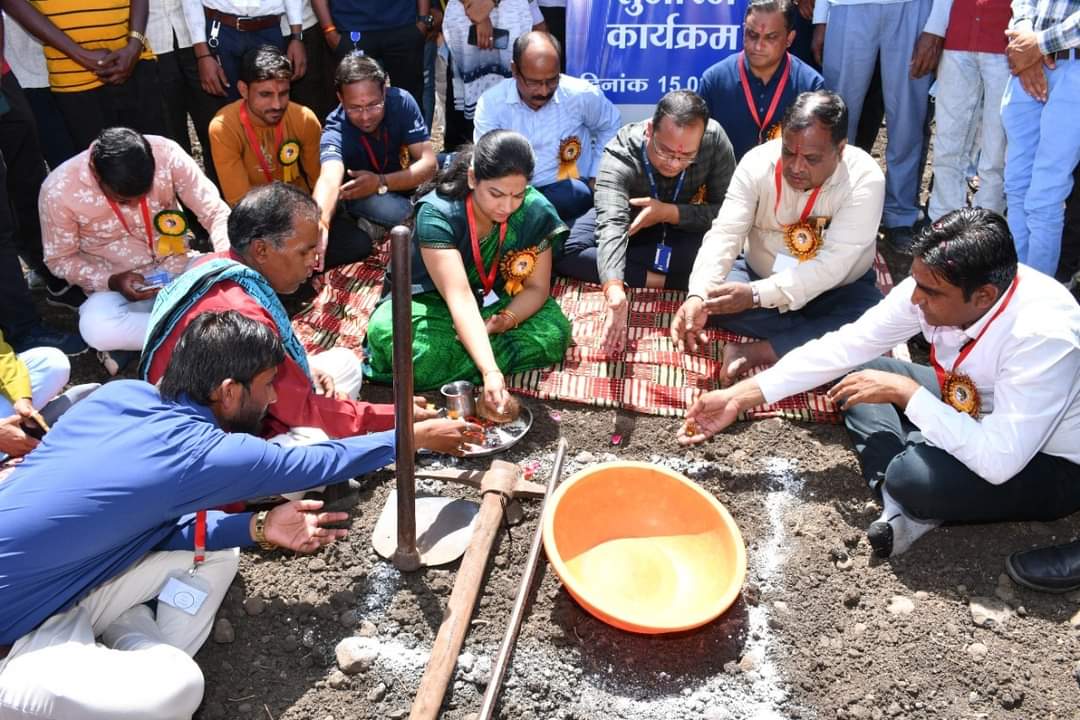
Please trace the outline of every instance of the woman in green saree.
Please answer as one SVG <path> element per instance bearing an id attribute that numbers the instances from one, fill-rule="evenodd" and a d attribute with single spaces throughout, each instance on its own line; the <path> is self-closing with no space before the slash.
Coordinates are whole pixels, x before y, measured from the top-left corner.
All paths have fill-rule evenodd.
<path id="1" fill-rule="evenodd" d="M 528 184 L 535 164 L 531 148 L 522 134 L 498 129 L 484 134 L 472 149 L 459 150 L 452 165 L 437 176 L 433 189 L 418 200 L 413 236 L 412 271 L 413 293 L 412 297 L 414 386 L 419 390 L 429 390 L 459 379 L 483 385 L 485 400 L 491 408 L 504 408 L 508 400 L 503 374 L 551 365 L 562 360 L 570 341 L 570 323 L 550 295 L 552 252 L 564 241 L 569 231 L 547 199 Z M 393 375 L 391 302 L 387 296 L 374 312 L 367 328 L 365 373 L 374 381 L 390 382 Z"/>

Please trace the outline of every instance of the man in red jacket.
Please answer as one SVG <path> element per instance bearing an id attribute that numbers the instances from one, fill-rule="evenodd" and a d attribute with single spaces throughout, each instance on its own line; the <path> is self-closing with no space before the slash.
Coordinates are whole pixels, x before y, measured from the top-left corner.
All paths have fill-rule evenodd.
<path id="1" fill-rule="evenodd" d="M 360 360 L 353 352 L 340 347 L 307 357 L 276 295 L 294 292 L 311 274 L 318 263 L 319 211 L 311 196 L 279 182 L 253 189 L 233 208 L 227 227 L 232 250 L 213 255 L 163 290 L 154 308 L 141 368 L 146 379 L 154 384 L 163 376 L 177 341 L 190 322 L 202 312 L 234 310 L 271 328 L 280 337 L 287 350 L 286 360 L 279 368 L 273 384 L 278 400 L 269 406 L 262 430 L 263 437 L 271 437 L 300 428 L 314 428 L 335 439 L 394 427 L 393 405 L 356 401 L 360 385 Z M 434 411 L 420 404 L 413 413 L 418 421 L 435 416 Z M 311 438 L 311 432 L 297 432 L 297 436 Z"/>

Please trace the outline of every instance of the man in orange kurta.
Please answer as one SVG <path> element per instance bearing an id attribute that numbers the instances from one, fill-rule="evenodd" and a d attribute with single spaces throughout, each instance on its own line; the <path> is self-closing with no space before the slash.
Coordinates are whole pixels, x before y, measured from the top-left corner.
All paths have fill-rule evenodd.
<path id="1" fill-rule="evenodd" d="M 244 56 L 237 85 L 242 98 L 221 109 L 210 123 L 209 134 L 213 160 L 225 200 L 232 207 L 249 189 L 278 180 L 292 184 L 310 194 L 320 172 L 319 149 L 321 126 L 317 117 L 309 108 L 289 101 L 292 66 L 288 58 L 276 47 L 266 45 L 250 51 Z"/>

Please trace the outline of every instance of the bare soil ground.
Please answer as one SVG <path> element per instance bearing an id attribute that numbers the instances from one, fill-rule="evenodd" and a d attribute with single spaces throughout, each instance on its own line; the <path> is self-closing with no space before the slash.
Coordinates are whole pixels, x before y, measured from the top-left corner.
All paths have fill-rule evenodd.
<path id="1" fill-rule="evenodd" d="M 1079 718 L 1080 596 L 1048 596 L 1014 588 L 1003 575 L 1002 558 L 1013 550 L 1072 539 L 1080 532 L 1080 521 L 943 528 L 933 531 L 897 561 L 873 561 L 863 530 L 880 512 L 866 490 L 843 428 L 773 420 L 739 425 L 701 448 L 682 450 L 674 443 L 675 420 L 620 413 L 623 444 L 610 446 L 616 412 L 527 400 L 536 418 L 533 431 L 505 458 L 542 464 L 537 479 L 545 480 L 559 436 L 571 445 L 566 476 L 594 462 L 617 458 L 658 462 L 683 472 L 716 495 L 734 513 L 749 549 L 750 571 L 742 597 L 724 616 L 702 629 L 676 636 L 638 637 L 607 626 L 581 611 L 546 565 L 540 572 L 498 713 L 514 720 L 617 718 L 644 720 L 795 718 Z M 406 717 L 454 579 L 456 565 L 402 575 L 370 549 L 372 527 L 394 484 L 389 471 L 369 475 L 348 539 L 311 557 L 246 550 L 234 585 L 222 606 L 215 634 L 196 657 L 206 676 L 206 694 L 197 718 L 332 720 Z M 444 705 L 444 718 L 469 718 L 479 707 L 538 517 L 538 502 L 524 502 L 525 522 L 499 534 L 480 603 Z M 368 670 L 348 677 L 337 669 L 334 650 L 340 640 L 356 635 L 371 650 Z M 104 380 L 104 372 L 91 355 L 76 360 L 72 381 Z M 476 498 L 475 491 L 421 480 L 419 492 Z M 50 310 L 49 321 L 74 329 L 74 316 Z M 898 278 L 907 273 L 904 258 L 886 252 Z M 368 387 L 367 399 L 389 401 L 388 388 Z M 984 610 L 997 615 L 996 623 L 983 620 Z"/>

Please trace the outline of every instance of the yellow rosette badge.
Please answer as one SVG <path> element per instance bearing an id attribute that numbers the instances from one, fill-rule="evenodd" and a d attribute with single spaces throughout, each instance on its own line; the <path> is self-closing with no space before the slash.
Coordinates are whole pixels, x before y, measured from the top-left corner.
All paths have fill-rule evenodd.
<path id="1" fill-rule="evenodd" d="M 791 255 L 801 262 L 813 259 L 820 250 L 822 243 L 820 236 L 809 223 L 798 223 L 785 228 L 785 244 Z"/>
<path id="2" fill-rule="evenodd" d="M 701 184 L 688 203 L 694 205 L 701 205 L 705 204 L 707 196 L 707 184 Z"/>
<path id="3" fill-rule="evenodd" d="M 156 214 L 153 221 L 154 229 L 159 235 L 157 243 L 157 254 L 163 257 L 174 255 L 183 255 L 187 249 L 185 239 L 188 228 L 186 218 L 182 212 L 175 210 L 162 210 Z"/>
<path id="4" fill-rule="evenodd" d="M 561 141 L 559 149 L 559 166 L 557 174 L 557 180 L 574 179 L 580 178 L 580 174 L 577 165 L 577 161 L 581 154 L 582 148 L 581 141 L 575 136 L 571 136 Z"/>
<path id="5" fill-rule="evenodd" d="M 966 413 L 975 418 L 979 416 L 981 405 L 981 400 L 974 382 L 969 376 L 961 373 L 950 373 L 945 379 L 943 391 L 944 400 L 952 407 L 960 412 Z"/>
<path id="6" fill-rule="evenodd" d="M 407 145 L 402 145 L 399 149 L 399 164 L 402 169 L 407 169 L 411 162 L 411 157 Z"/>
<path id="7" fill-rule="evenodd" d="M 506 280 L 505 289 L 512 296 L 518 294 L 524 287 L 524 282 L 532 273 L 535 268 L 539 250 L 534 246 L 511 254 L 504 258 L 501 264 L 501 273 Z"/>
<path id="8" fill-rule="evenodd" d="M 780 123 L 774 123 L 764 135 L 764 142 L 772 141 L 781 137 L 782 133 L 782 127 Z"/>
<path id="9" fill-rule="evenodd" d="M 295 180 L 298 175 L 298 168 L 297 164 L 300 158 L 301 150 L 299 142 L 295 140 L 291 139 L 283 142 L 278 151 L 278 159 L 282 167 L 282 177 L 284 182 L 289 183 Z"/>

